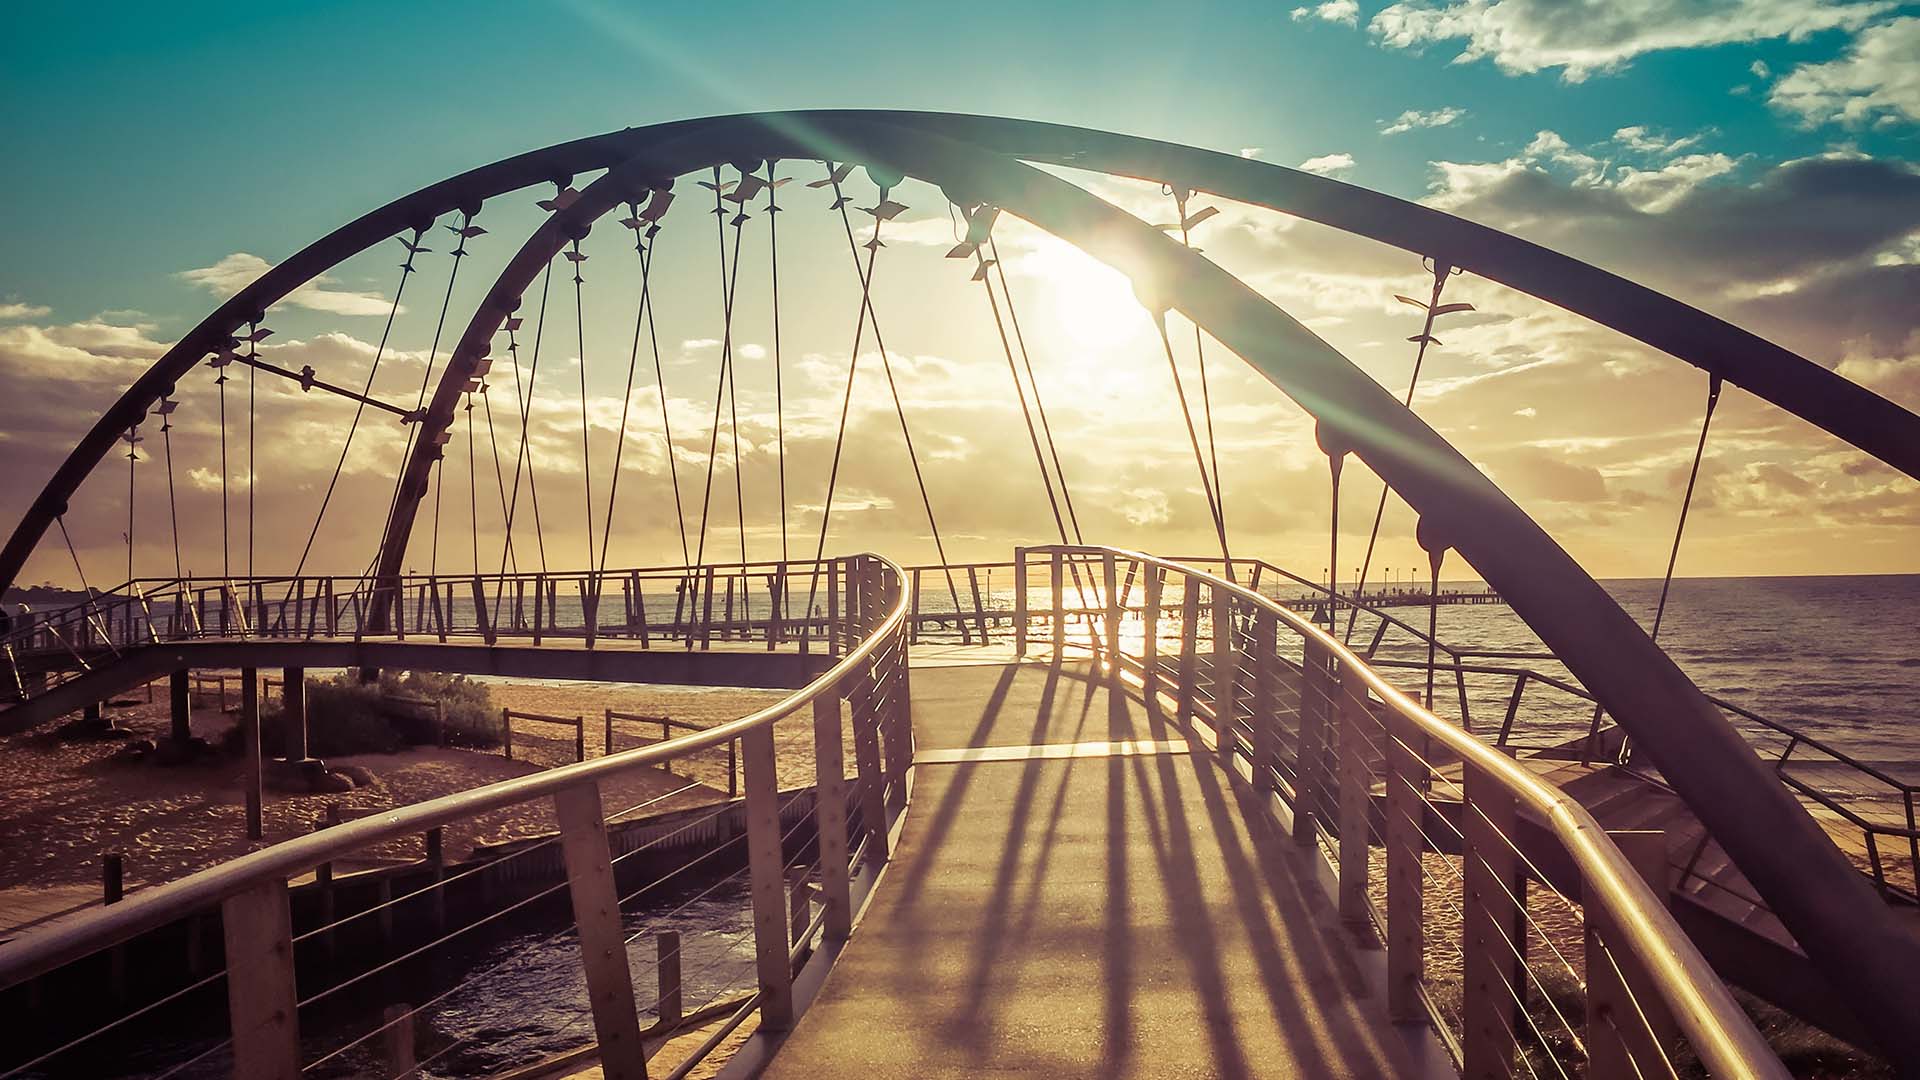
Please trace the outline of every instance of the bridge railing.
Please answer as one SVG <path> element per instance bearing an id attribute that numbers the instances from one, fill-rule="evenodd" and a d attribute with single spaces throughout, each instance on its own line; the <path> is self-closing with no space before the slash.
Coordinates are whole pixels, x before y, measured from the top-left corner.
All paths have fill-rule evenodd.
<path id="1" fill-rule="evenodd" d="M 1786 1070 L 1665 908 L 1667 853 L 1660 833 L 1606 833 L 1573 798 L 1539 780 L 1500 751 L 1409 699 L 1330 633 L 1269 597 L 1193 567 L 1111 547 L 1024 548 L 1016 562 L 1017 652 L 1033 646 L 1026 616 L 1041 615 L 1055 655 L 1087 652 L 1113 678 L 1137 683 L 1150 706 L 1192 731 L 1208 730 L 1221 766 L 1240 776 L 1301 847 L 1318 847 L 1333 868 L 1340 917 L 1384 946 L 1388 1011 L 1399 1020 L 1431 1020 L 1452 1045 L 1466 1075 L 1568 1075 L 1578 1068 L 1591 1077 L 1683 1075 L 1702 1067 L 1712 1075 L 1785 1077 Z"/>
<path id="2" fill-rule="evenodd" d="M 127 976 L 124 950 L 155 945 L 154 931 L 216 920 L 224 957 L 207 970 L 190 959 L 184 984 L 153 989 L 145 1002 L 112 1022 L 74 1033 L 50 1019 L 0 1050 L 0 1076 L 13 1077 L 51 1067 L 82 1075 L 96 1062 L 123 1062 L 114 1037 L 225 982 L 228 1031 L 162 1074 L 213 1068 L 226 1056 L 234 1076 L 292 1078 L 307 1073 L 406 1076 L 427 1062 L 368 1056 L 451 994 L 498 972 L 529 945 L 419 1004 L 377 1009 L 388 972 L 466 946 L 459 939 L 550 898 L 569 897 L 572 916 L 556 933 L 577 937 L 586 991 L 578 1021 L 590 1020 L 608 1077 L 644 1077 L 646 1056 L 675 1034 L 723 1021 L 703 1045 L 669 1074 L 678 1078 L 757 1009 L 761 1026 L 777 1030 L 792 1022 L 791 978 L 806 954 L 851 933 L 854 881 L 888 860 L 890 819 L 903 807 L 912 752 L 906 646 L 907 583 L 899 567 L 874 555 L 834 562 L 834 609 L 846 625 L 845 654 L 825 673 L 766 709 L 704 730 L 337 824 L 134 895 L 71 921 L 0 945 L 0 992 L 72 965 L 96 964 Z M 398 892 L 385 880 L 383 899 L 343 915 L 334 904 L 344 882 L 331 873 L 334 863 L 427 835 L 430 876 Z M 455 872 L 439 856 L 441 836 L 502 812 L 551 814 L 558 832 L 550 838 Z M 683 968 L 674 914 L 727 894 L 740 899 L 739 933 L 685 949 L 711 969 L 751 941 L 751 976 L 743 986 Z M 427 942 L 342 963 L 333 953 L 336 940 L 422 912 L 438 912 Z M 734 743 L 741 747 L 741 801 L 661 767 Z M 645 1027 L 627 950 L 644 937 L 657 947 L 661 990 Z M 512 898 L 457 929 L 447 930 L 448 889 L 475 874 L 482 895 Z M 674 828 L 637 841 L 621 819 L 661 804 L 684 807 Z M 502 870 L 557 857 L 563 880 L 538 891 L 509 887 L 525 875 Z M 743 817 L 733 838 L 695 844 L 691 859 L 665 859 L 674 836 L 719 837 Z M 610 814 L 605 798 L 639 790 L 639 802 Z M 314 1022 L 343 1010 L 359 1019 L 359 1027 Z M 699 986 L 717 988 L 706 1007 L 689 1007 Z M 204 999 L 183 1024 L 207 1017 Z"/>
<path id="3" fill-rule="evenodd" d="M 1664 786 L 1657 772 L 1632 758 L 1631 745 L 1589 692 L 1559 666 L 1556 654 L 1542 649 L 1482 649 L 1457 646 L 1378 606 L 1258 559 L 1233 561 L 1234 577 L 1254 591 L 1280 599 L 1309 598 L 1333 614 L 1333 628 L 1372 668 L 1419 672 L 1437 688 L 1427 706 L 1512 754 L 1549 754 L 1589 763 L 1617 764 Z M 1708 697 L 1807 808 L 1839 832 L 1857 835 L 1857 844 L 1841 844 L 1844 851 L 1891 901 L 1920 904 L 1920 783 L 1863 760 L 1807 730 L 1710 693 Z M 1705 889 L 1728 891 L 1726 884 L 1698 872 L 1707 840 L 1675 861 L 1675 873 Z M 1218 556 L 1175 560 L 1226 575 Z M 1759 896 L 1741 890 L 1731 894 L 1743 903 L 1767 907 Z"/>

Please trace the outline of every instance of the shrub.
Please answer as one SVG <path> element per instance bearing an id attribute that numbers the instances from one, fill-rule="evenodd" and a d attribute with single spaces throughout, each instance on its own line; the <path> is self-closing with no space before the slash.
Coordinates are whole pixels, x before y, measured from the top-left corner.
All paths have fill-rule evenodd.
<path id="1" fill-rule="evenodd" d="M 364 753 L 392 753 L 407 745 L 434 744 L 436 733 L 432 709 L 397 700 L 395 696 L 436 701 L 443 712 L 447 745 L 487 748 L 501 743 L 501 723 L 486 687 L 461 677 L 422 672 L 383 673 L 376 683 L 363 683 L 352 673 L 308 680 L 306 695 L 309 754 L 319 757 Z M 262 746 L 265 753 L 283 757 L 287 747 L 285 711 L 276 704 L 262 709 Z M 237 728 L 231 742 L 238 746 Z"/>

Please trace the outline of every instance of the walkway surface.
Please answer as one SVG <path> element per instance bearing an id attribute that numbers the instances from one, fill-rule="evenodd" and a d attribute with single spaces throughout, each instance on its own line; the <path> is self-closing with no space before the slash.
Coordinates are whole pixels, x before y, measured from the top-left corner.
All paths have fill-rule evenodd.
<path id="1" fill-rule="evenodd" d="M 1405 1076 L 1405 1043 L 1368 990 L 1342 930 L 1303 856 L 1267 827 L 1206 753 L 1189 756 L 1178 730 L 1146 714 L 1140 702 L 1093 684 L 1086 664 L 914 667 L 913 713 L 918 749 L 913 799 L 898 850 L 845 954 L 770 1065 L 770 1078 L 1002 1076 L 1088 1077 Z"/>

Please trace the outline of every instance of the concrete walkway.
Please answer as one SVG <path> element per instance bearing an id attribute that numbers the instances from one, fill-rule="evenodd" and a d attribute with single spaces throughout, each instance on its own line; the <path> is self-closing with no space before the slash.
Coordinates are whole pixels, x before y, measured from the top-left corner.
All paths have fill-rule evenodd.
<path id="1" fill-rule="evenodd" d="M 1208 753 L 1186 754 L 1181 732 L 1146 714 L 1140 703 L 1091 684 L 1086 664 L 915 667 L 913 713 L 919 753 L 913 799 L 898 850 L 851 942 L 765 1074 L 772 1078 L 1000 1076 L 1175 1077 L 1377 1077 L 1417 1075 L 1402 1030 L 1389 1025 L 1303 855 L 1258 819 Z"/>

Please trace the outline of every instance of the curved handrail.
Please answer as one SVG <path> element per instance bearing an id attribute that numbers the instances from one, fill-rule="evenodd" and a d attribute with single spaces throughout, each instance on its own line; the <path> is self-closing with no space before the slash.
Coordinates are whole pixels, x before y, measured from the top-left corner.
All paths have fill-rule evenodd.
<path id="1" fill-rule="evenodd" d="M 776 703 L 741 718 L 677 738 L 416 803 L 288 840 L 139 893 L 77 921 L 0 947 L 0 990 L 192 914 L 263 881 L 284 879 L 358 849 L 604 779 L 731 741 L 792 715 L 832 691 L 867 664 L 904 623 L 909 600 L 901 566 L 881 556 L 867 554 L 900 585 L 884 618 L 863 640 L 823 674 Z"/>
<path id="2" fill-rule="evenodd" d="M 1337 639 L 1289 609 L 1241 585 L 1196 568 L 1127 549 L 1067 546 L 1056 550 L 1113 555 L 1189 576 L 1269 613 L 1355 671 L 1370 691 L 1393 711 L 1468 764 L 1496 780 L 1522 804 L 1539 813 L 1581 872 L 1587 887 L 1625 935 L 1701 1060 L 1717 1075 L 1786 1077 L 1786 1071 L 1712 968 L 1673 919 L 1664 904 L 1606 835 L 1604 828 L 1571 795 L 1540 780 L 1489 745 L 1432 714 L 1392 685 Z"/>

